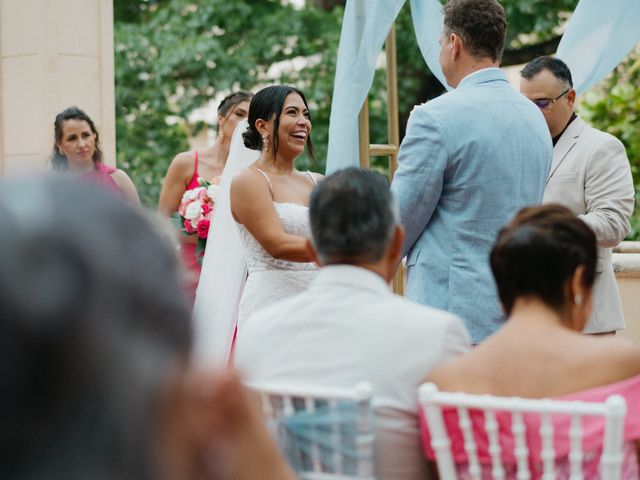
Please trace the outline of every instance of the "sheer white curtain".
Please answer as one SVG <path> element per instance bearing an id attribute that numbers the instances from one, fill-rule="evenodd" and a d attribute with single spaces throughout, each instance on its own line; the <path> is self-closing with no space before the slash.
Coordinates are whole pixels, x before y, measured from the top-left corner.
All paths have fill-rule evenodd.
<path id="1" fill-rule="evenodd" d="M 245 120 L 237 124 L 232 138 L 229 156 L 223 172 L 216 200 L 216 206 L 210 227 L 194 308 L 194 354 L 196 362 L 209 367 L 221 367 L 227 364 L 236 324 L 238 307 L 246 277 L 246 265 L 244 248 L 241 241 L 237 226 L 231 214 L 230 203 L 230 184 L 234 175 L 255 161 L 261 152 L 245 148 L 241 135 L 246 129 L 248 124 Z"/>
<path id="2" fill-rule="evenodd" d="M 340 169 L 359 165 L 358 132 L 358 114 L 372 83 L 377 59 L 392 23 L 406 0 L 369 1 L 365 0 L 348 0 L 344 16 L 339 49 L 329 130 L 329 142 L 326 174 Z M 568 24 L 557 53 L 571 68 L 576 89 L 580 94 L 602 79 L 619 64 L 640 39 L 640 0 L 581 0 Z M 438 60 L 439 50 L 438 40 L 442 29 L 443 16 L 439 0 L 410 0 L 414 27 L 421 52 L 429 68 L 445 87 L 449 88 L 442 74 Z"/>
<path id="3" fill-rule="evenodd" d="M 572 73 L 574 87 L 578 93 L 584 92 L 601 80 L 619 64 L 640 40 L 640 0 L 581 0 L 575 10 L 558 47 L 557 56 L 567 63 Z"/>
<path id="4" fill-rule="evenodd" d="M 405 0 L 368 1 L 364 0 L 348 0 L 344 15 L 339 48 L 329 129 L 329 141 L 326 172 L 328 174 L 340 169 L 359 165 L 358 130 L 358 113 L 372 85 L 376 63 L 387 35 Z M 430 69 L 442 83 L 446 84 L 438 62 L 439 50 L 438 41 L 442 27 L 442 6 L 438 0 L 410 0 L 414 27 L 416 31 L 421 52 Z"/>
<path id="5" fill-rule="evenodd" d="M 438 0 L 411 0 L 410 6 L 411 6 L 412 21 L 416 35 L 416 39 L 422 55 L 426 62 L 429 69 L 446 88 L 450 90 L 440 66 L 439 59 L 439 54 L 440 50 L 439 39 L 443 26 L 444 17 L 441 4 Z"/>
<path id="6" fill-rule="evenodd" d="M 346 4 L 339 47 L 329 128 L 329 140 L 326 171 L 327 175 L 339 169 L 359 165 L 358 148 L 358 113 L 372 84 L 376 62 L 380 54 L 385 39 L 405 0 L 386 0 L 382 1 L 350 0 Z"/>

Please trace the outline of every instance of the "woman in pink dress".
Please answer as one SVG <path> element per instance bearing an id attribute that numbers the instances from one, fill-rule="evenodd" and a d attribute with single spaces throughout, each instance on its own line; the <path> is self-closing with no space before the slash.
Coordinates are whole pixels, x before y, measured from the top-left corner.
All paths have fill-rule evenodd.
<path id="1" fill-rule="evenodd" d="M 165 177 L 160 195 L 158 209 L 161 214 L 169 216 L 177 211 L 185 191 L 191 190 L 199 186 L 199 177 L 214 183 L 217 183 L 226 163 L 229 152 L 230 141 L 237 123 L 247 116 L 252 93 L 245 91 L 237 91 L 224 98 L 218 108 L 217 124 L 218 138 L 214 145 L 201 150 L 182 152 L 176 155 L 172 161 Z M 187 291 L 193 301 L 195 297 L 195 290 L 197 286 L 201 269 L 200 263 L 201 259 L 196 256 L 196 234 L 181 237 L 181 251 L 184 265 L 188 276 L 186 284 Z"/>
<path id="2" fill-rule="evenodd" d="M 581 333 L 592 308 L 592 291 L 597 264 L 596 239 L 590 228 L 565 207 L 551 204 L 542 206 L 525 208 L 500 232 L 489 259 L 501 301 L 508 318 L 506 324 L 496 333 L 469 353 L 435 369 L 426 380 L 436 383 L 441 390 L 531 398 L 554 398 L 567 400 L 602 401 L 612 394 L 621 394 L 629 405 L 624 434 L 625 441 L 624 478 L 639 478 L 636 444 L 640 436 L 640 347 L 624 338 L 587 336 Z M 583 437 L 585 479 L 600 478 L 597 472 L 602 439 L 603 421 L 590 421 L 584 424 Z M 469 474 L 460 431 L 454 424 L 454 412 L 448 410 L 445 414 L 460 479 Z M 554 419 L 556 463 L 560 470 L 568 470 L 568 440 L 559 438 L 568 431 L 569 425 L 561 419 Z M 475 427 L 480 412 L 472 412 L 484 478 L 491 478 L 491 460 L 487 449 L 486 434 L 478 435 Z M 502 445 L 514 445 L 506 416 L 499 418 Z M 508 478 L 515 478 L 515 461 L 512 448 L 506 448 L 504 458 Z M 528 445 L 533 459 L 540 459 L 540 442 L 534 440 Z M 540 463 L 533 461 L 533 478 L 540 478 Z M 539 421 L 530 417 L 526 423 Z"/>
<path id="3" fill-rule="evenodd" d="M 127 174 L 122 170 L 111 167 L 103 163 L 99 140 L 99 135 L 92 119 L 83 111 L 73 105 L 57 115 L 54 122 L 54 143 L 52 157 L 52 166 L 54 170 L 63 171 L 78 175 L 85 180 L 92 182 L 124 198 L 135 205 L 141 205 L 135 186 Z"/>

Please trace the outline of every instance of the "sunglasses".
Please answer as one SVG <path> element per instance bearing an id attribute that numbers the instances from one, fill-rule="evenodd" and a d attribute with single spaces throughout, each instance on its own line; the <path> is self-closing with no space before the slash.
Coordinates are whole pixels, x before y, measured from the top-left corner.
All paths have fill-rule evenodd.
<path id="1" fill-rule="evenodd" d="M 542 111 L 546 112 L 550 111 L 552 105 L 558 100 L 569 92 L 572 88 L 569 88 L 553 99 L 544 99 L 532 100 L 534 104 L 539 107 Z"/>

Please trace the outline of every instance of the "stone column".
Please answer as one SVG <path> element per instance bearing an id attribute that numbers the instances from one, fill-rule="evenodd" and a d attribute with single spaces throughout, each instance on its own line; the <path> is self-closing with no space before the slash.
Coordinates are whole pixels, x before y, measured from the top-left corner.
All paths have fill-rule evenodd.
<path id="1" fill-rule="evenodd" d="M 44 171 L 49 168 L 49 158 L 53 144 L 53 122 L 56 114 L 72 104 L 86 111 L 98 127 L 105 163 L 115 165 L 115 115 L 113 29 L 113 0 L 0 0 L 0 176 Z"/>

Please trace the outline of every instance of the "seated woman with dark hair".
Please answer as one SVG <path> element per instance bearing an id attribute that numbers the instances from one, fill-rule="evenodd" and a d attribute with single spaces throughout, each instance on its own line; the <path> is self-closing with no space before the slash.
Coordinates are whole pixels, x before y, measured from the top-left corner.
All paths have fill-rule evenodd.
<path id="1" fill-rule="evenodd" d="M 640 437 L 640 347 L 622 338 L 585 336 L 580 333 L 591 311 L 592 290 L 596 265 L 596 238 L 587 225 L 561 205 L 549 205 L 525 208 L 500 232 L 489 259 L 501 301 L 508 318 L 506 324 L 485 342 L 466 354 L 433 370 L 427 380 L 437 384 L 441 390 L 531 398 L 553 398 L 567 400 L 602 401 L 615 392 L 622 395 L 630 406 L 625 427 L 625 440 L 634 440 Z M 625 452 L 626 478 L 638 478 L 636 453 L 632 443 L 628 443 Z M 585 468 L 585 474 L 597 467 L 597 455 Z M 486 462 L 483 466 L 491 470 L 488 452 L 478 452 Z M 589 438 L 585 437 L 585 448 L 593 444 Z"/>
<path id="2" fill-rule="evenodd" d="M 0 184 L 0 409 L 0 470 L 2 479 L 168 479 L 219 479 L 292 478 L 267 434 L 258 405 L 253 405 L 237 377 L 231 372 L 214 375 L 193 372 L 190 363 L 192 335 L 190 308 L 180 289 L 175 252 L 142 211 L 90 183 L 67 178 L 32 178 Z"/>

